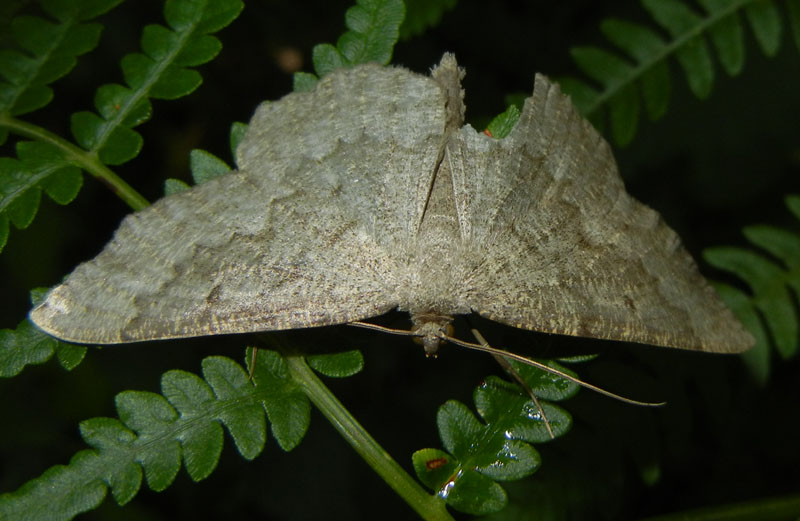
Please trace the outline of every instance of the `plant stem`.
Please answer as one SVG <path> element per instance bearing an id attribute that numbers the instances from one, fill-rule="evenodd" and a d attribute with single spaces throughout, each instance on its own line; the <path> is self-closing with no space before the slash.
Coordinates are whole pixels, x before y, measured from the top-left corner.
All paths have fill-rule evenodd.
<path id="1" fill-rule="evenodd" d="M 793 495 L 784 497 L 763 499 L 746 502 L 730 504 L 681 512 L 644 519 L 640 521 L 780 521 L 800 518 L 800 495 Z"/>
<path id="2" fill-rule="evenodd" d="M 149 201 L 142 196 L 122 179 L 100 161 L 95 152 L 88 152 L 55 134 L 39 126 L 0 113 L 0 127 L 7 127 L 16 134 L 51 144 L 62 152 L 64 159 L 91 174 L 105 184 L 119 197 L 134 210 L 140 210 L 150 205 Z"/>
<path id="3" fill-rule="evenodd" d="M 368 433 L 338 400 L 310 368 L 302 356 L 286 354 L 285 359 L 294 379 L 303 386 L 306 393 L 315 405 L 373 470 L 379 474 L 395 492 L 407 502 L 423 519 L 431 521 L 454 521 L 447 511 L 443 500 L 426 492 Z"/>

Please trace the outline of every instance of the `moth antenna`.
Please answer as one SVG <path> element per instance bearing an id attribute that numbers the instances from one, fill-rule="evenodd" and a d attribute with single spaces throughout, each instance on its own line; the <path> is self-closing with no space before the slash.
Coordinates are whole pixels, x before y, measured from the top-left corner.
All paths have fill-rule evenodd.
<path id="1" fill-rule="evenodd" d="M 583 387 L 603 395 L 625 403 L 642 406 L 652 407 L 663 406 L 667 402 L 645 402 L 632 399 L 616 394 L 581 380 L 568 374 L 531 359 L 504 350 L 491 347 L 488 344 L 484 345 L 467 342 L 445 335 L 441 335 L 442 339 L 465 348 L 476 350 L 509 359 L 537 368 L 573 382 Z M 481 334 L 474 329 L 471 331 L 478 339 Z"/>
<path id="2" fill-rule="evenodd" d="M 254 346 L 252 349 L 250 364 L 248 375 L 248 382 L 253 382 L 254 371 L 255 371 L 258 348 Z"/>
<path id="3" fill-rule="evenodd" d="M 543 408 L 531 387 L 513 367 L 504 356 L 494 353 L 490 353 L 498 363 L 526 392 L 530 397 L 541 415 L 551 440 L 555 438 L 554 432 Z M 472 329 L 472 333 L 483 347 L 491 348 L 486 340 L 476 329 Z"/>
<path id="4" fill-rule="evenodd" d="M 487 343 L 483 345 L 463 341 L 442 333 L 439 338 L 459 346 L 488 353 L 496 357 L 502 357 L 507 364 L 506 359 L 511 359 L 530 366 L 540 369 L 573 382 L 580 386 L 616 400 L 626 403 L 640 406 L 653 407 L 663 406 L 667 402 L 645 402 L 632 399 L 613 393 L 541 363 L 514 353 L 492 347 Z M 353 326 L 396 335 L 407 336 L 422 336 L 410 330 L 390 328 L 366 322 L 354 321 L 346 324 Z M 476 329 L 472 329 L 472 333 L 480 340 L 484 339 Z M 515 370 L 511 376 L 521 383 L 521 378 Z M 532 390 L 524 384 L 526 391 L 532 395 Z M 539 406 L 536 399 L 533 400 L 544 416 L 543 410 Z M 504 363 L 500 362 L 501 366 L 505 368 Z M 548 431 L 551 428 L 548 423 Z"/>
<path id="5" fill-rule="evenodd" d="M 418 337 L 422 335 L 413 331 L 408 330 L 404 329 L 398 329 L 390 328 L 366 322 L 358 321 L 354 321 L 352 322 L 348 322 L 347 325 L 363 328 L 386 333 L 391 334 L 405 336 L 413 336 Z"/>

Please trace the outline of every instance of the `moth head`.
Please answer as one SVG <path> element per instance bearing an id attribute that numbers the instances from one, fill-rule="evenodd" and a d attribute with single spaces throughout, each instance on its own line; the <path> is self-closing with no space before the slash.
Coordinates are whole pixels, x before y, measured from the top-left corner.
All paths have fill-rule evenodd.
<path id="1" fill-rule="evenodd" d="M 436 313 L 431 312 L 427 313 L 416 313 L 412 314 L 413 326 L 411 330 L 414 337 L 414 342 L 423 345 L 427 357 L 436 357 L 439 347 L 446 337 L 451 337 L 454 331 L 452 324 L 453 317 L 449 315 L 443 315 Z"/>

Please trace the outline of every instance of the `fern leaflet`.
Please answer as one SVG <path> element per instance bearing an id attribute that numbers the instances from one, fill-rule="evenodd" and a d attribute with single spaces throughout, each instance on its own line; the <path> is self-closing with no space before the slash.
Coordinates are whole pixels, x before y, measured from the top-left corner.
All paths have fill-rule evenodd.
<path id="1" fill-rule="evenodd" d="M 94 49 L 98 44 L 102 26 L 95 23 L 84 23 L 112 9 L 123 0 L 105 0 L 93 2 L 63 2 L 50 0 L 41 2 L 42 9 L 53 18 L 49 20 L 36 16 L 19 16 L 12 19 L 11 30 L 17 49 L 5 49 L 0 52 L 0 75 L 3 79 L 0 83 L 0 114 L 16 116 L 28 113 L 47 105 L 53 99 L 53 91 L 48 85 L 67 74 L 76 65 L 76 57 Z M 0 127 L 0 144 L 7 138 L 8 130 Z"/>
<path id="2" fill-rule="evenodd" d="M 729 286 L 719 286 L 722 296 L 757 339 L 757 344 L 751 353 L 745 355 L 753 373 L 761 382 L 765 381 L 768 375 L 768 363 L 767 348 L 769 339 L 783 359 L 788 359 L 797 355 L 800 326 L 794 299 L 800 297 L 800 234 L 772 226 L 759 225 L 745 227 L 742 232 L 750 242 L 768 252 L 773 258 L 748 249 L 735 247 L 721 247 L 707 248 L 703 253 L 704 259 L 714 267 L 735 274 L 745 282 L 751 291 L 751 296 Z M 795 216 L 800 220 L 800 196 L 793 195 L 786 198 L 786 203 Z"/>
<path id="3" fill-rule="evenodd" d="M 399 30 L 399 38 L 402 40 L 407 40 L 415 36 L 421 35 L 424 31 L 430 27 L 435 27 L 440 21 L 442 16 L 448 11 L 452 9 L 456 6 L 457 0 L 404 0 L 406 15 Z"/>
<path id="4" fill-rule="evenodd" d="M 412 458 L 416 474 L 422 482 L 456 510 L 475 515 L 482 515 L 498 511 L 506 505 L 506 493 L 496 481 L 517 480 L 534 473 L 542 463 L 539 454 L 530 444 L 551 441 L 540 411 L 519 386 L 490 375 L 473 393 L 478 412 L 485 423 L 478 420 L 465 405 L 451 399 L 439 408 L 437 419 L 440 436 L 446 451 L 428 448 L 415 452 Z M 577 384 L 529 366 L 511 362 L 516 371 L 524 378 L 539 398 L 557 401 L 569 398 L 578 392 Z M 568 432 L 572 417 L 564 409 L 546 402 L 540 402 L 556 437 Z M 547 362 L 550 367 L 576 375 L 553 362 Z"/>
<path id="5" fill-rule="evenodd" d="M 393 48 L 399 37 L 399 29 L 405 15 L 405 8 L 402 0 L 357 0 L 355 5 L 346 11 L 345 20 L 348 30 L 337 41 L 336 47 L 328 43 L 315 45 L 312 52 L 312 59 L 316 75 L 299 71 L 294 77 L 294 90 L 300 92 L 311 91 L 319 78 L 338 68 L 371 62 L 388 64 L 391 59 Z"/>
<path id="6" fill-rule="evenodd" d="M 34 326 L 29 320 L 25 319 L 19 324 L 15 330 L 5 329 L 0 330 L 0 377 L 11 377 L 16 375 L 28 365 L 44 363 L 55 355 L 64 369 L 70 370 L 77 366 L 83 359 L 88 349 L 84 346 L 62 342 L 44 333 Z M 47 288 L 37 288 L 31 292 L 31 299 L 34 305 L 44 298 Z"/>
<path id="7" fill-rule="evenodd" d="M 650 120 L 657 120 L 666 113 L 670 92 L 670 76 L 667 59 L 674 56 L 683 70 L 690 88 L 698 98 L 706 98 L 711 92 L 714 79 L 714 67 L 707 40 L 711 41 L 724 70 L 731 76 L 741 73 L 744 63 L 744 42 L 743 13 L 763 53 L 772 57 L 780 47 L 782 33 L 781 16 L 774 0 L 698 0 L 704 12 L 700 14 L 681 0 L 642 0 L 642 4 L 659 26 L 669 34 L 670 39 L 666 40 L 654 30 L 643 25 L 616 19 L 605 19 L 600 28 L 605 35 L 625 56 L 595 47 L 577 47 L 570 50 L 577 66 L 603 89 L 598 90 L 582 81 L 570 78 L 561 81 L 564 91 L 570 94 L 579 110 L 596 124 L 602 127 L 603 109 L 607 106 L 611 133 L 616 143 L 624 145 L 632 140 L 636 132 L 640 109 L 640 93 Z M 787 0 L 786 5 L 796 42 L 800 45 L 800 6 L 796 0 Z"/>
<path id="8" fill-rule="evenodd" d="M 216 356 L 202 360 L 203 378 L 184 371 L 174 370 L 163 374 L 160 394 L 138 391 L 125 391 L 117 395 L 115 401 L 119 418 L 94 418 L 80 423 L 81 436 L 93 448 L 77 453 L 66 466 L 55 466 L 13 493 L 0 496 L 0 519 L 67 519 L 98 506 L 109 488 L 118 504 L 126 504 L 138 493 L 143 477 L 151 490 L 162 491 L 173 482 L 183 463 L 190 477 L 196 481 L 206 478 L 216 467 L 223 447 L 223 426 L 227 429 L 240 454 L 247 459 L 253 459 L 263 450 L 267 436 L 265 411 L 269 418 L 273 434 L 281 447 L 288 451 L 297 445 L 306 432 L 310 417 L 310 406 L 301 386 L 292 376 L 280 355 L 271 351 L 260 351 L 252 382 L 243 368 L 228 358 Z M 362 360 L 357 351 L 332 355 L 317 355 L 312 363 L 329 375 L 351 375 L 361 370 Z"/>
<path id="9" fill-rule="evenodd" d="M 46 106 L 53 99 L 53 91 L 48 85 L 66 74 L 75 67 L 77 56 L 87 53 L 97 46 L 102 27 L 95 23 L 84 23 L 115 7 L 122 0 L 106 0 L 94 2 L 60 2 L 52 0 L 42 2 L 42 7 L 52 20 L 34 16 L 16 16 L 11 23 L 11 32 L 16 48 L 0 50 L 0 145 L 6 140 L 14 117 L 25 114 Z M 25 229 L 32 221 L 37 211 L 42 189 L 58 204 L 66 204 L 72 200 L 80 189 L 81 181 L 78 168 L 67 162 L 62 152 L 43 142 L 35 143 L 17 143 L 18 159 L 0 158 L 0 252 L 7 241 L 11 222 L 19 229 Z"/>
<path id="10" fill-rule="evenodd" d="M 35 140 L 36 156 L 48 161 L 33 161 L 25 152 L 32 146 L 26 142 L 17 143 L 18 160 L 2 158 L 0 173 L 14 172 L 0 177 L 0 250 L 6 244 L 10 222 L 20 229 L 27 227 L 36 215 L 42 189 L 57 202 L 66 204 L 76 196 L 80 188 L 80 170 L 84 170 L 110 184 L 119 196 L 135 209 L 143 208 L 149 203 L 106 167 L 127 162 L 138 154 L 142 145 L 142 137 L 132 128 L 149 119 L 152 111 L 149 98 L 174 99 L 191 93 L 202 81 L 198 72 L 192 68 L 211 60 L 221 48 L 219 40 L 209 34 L 223 28 L 237 17 L 243 6 L 240 0 L 194 2 L 190 0 L 176 0 L 165 4 L 164 15 L 170 28 L 154 24 L 144 28 L 142 39 L 143 53 L 130 54 L 121 59 L 122 71 L 127 85 L 111 84 L 100 86 L 95 96 L 96 113 L 87 111 L 77 112 L 71 116 L 71 130 L 77 146 L 36 126 L 16 118 L 20 114 L 42 107 L 50 101 L 53 93 L 44 84 L 66 74 L 74 65 L 74 56 L 95 47 L 100 26 L 83 24 L 70 31 L 33 17 L 17 17 L 14 21 L 20 28 L 19 45 L 34 57 L 13 50 L 0 54 L 0 73 L 7 79 L 0 86 L 0 127 L 5 132 L 10 131 Z M 71 3 L 48 0 L 43 4 L 55 18 L 73 21 L 100 14 L 118 2 L 114 1 L 97 2 L 86 0 Z"/>

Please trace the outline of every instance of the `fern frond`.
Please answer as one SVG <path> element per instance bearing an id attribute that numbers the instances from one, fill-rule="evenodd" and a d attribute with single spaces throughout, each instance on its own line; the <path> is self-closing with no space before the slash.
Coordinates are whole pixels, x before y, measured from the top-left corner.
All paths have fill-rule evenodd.
<path id="1" fill-rule="evenodd" d="M 233 170 L 225 161 L 207 151 L 199 149 L 195 149 L 190 152 L 190 170 L 195 185 L 200 184 L 217 176 Z M 235 157 L 238 146 L 245 134 L 248 125 L 236 121 L 231 127 L 230 138 L 231 153 Z M 178 179 L 169 178 L 165 181 L 164 194 L 169 195 L 187 190 L 191 188 L 188 184 Z"/>
<path id="2" fill-rule="evenodd" d="M 484 133 L 496 139 L 501 139 L 507 136 L 515 126 L 520 116 L 520 109 L 514 104 L 508 106 L 507 110 L 492 119 L 485 129 Z"/>
<path id="3" fill-rule="evenodd" d="M 300 92 L 311 91 L 319 78 L 338 68 L 371 62 L 388 64 L 391 59 L 393 49 L 399 37 L 399 29 L 405 15 L 405 7 L 402 0 L 357 0 L 356 5 L 346 10 L 345 21 L 348 31 L 341 35 L 335 46 L 327 43 L 316 45 L 312 51 L 312 59 L 316 75 L 303 72 L 294 73 L 294 90 Z"/>
<path id="4" fill-rule="evenodd" d="M 86 347 L 59 341 L 42 332 L 26 319 L 20 323 L 16 329 L 0 329 L 0 377 L 11 377 L 20 373 L 25 366 L 44 363 L 55 355 L 64 369 L 70 370 L 77 366 L 83 359 L 86 353 Z"/>
<path id="5" fill-rule="evenodd" d="M 479 421 L 465 405 L 452 399 L 439 408 L 437 422 L 441 439 L 446 451 L 428 448 L 415 452 L 412 458 L 416 474 L 423 483 L 456 510 L 475 515 L 483 515 L 498 511 L 506 505 L 506 493 L 497 482 L 521 479 L 535 472 L 541 464 L 541 458 L 531 443 L 543 443 L 551 440 L 540 411 L 520 387 L 494 376 L 488 376 L 474 394 L 476 408 L 484 422 Z M 578 385 L 533 367 L 512 362 L 515 369 L 540 399 L 559 401 L 573 396 L 578 391 Z M 556 437 L 566 434 L 571 425 L 571 417 L 567 411 L 558 406 L 539 400 Z M 572 372 L 553 362 L 547 362 L 549 366 L 576 376 Z"/>
<path id="6" fill-rule="evenodd" d="M 190 94 L 203 82 L 200 74 L 192 68 L 210 61 L 222 49 L 219 40 L 209 34 L 225 27 L 238 16 L 244 5 L 238 0 L 226 0 L 222 2 L 208 2 L 200 9 L 195 1 L 180 0 L 165 3 L 164 15 L 169 27 L 150 25 L 144 28 L 141 44 L 144 52 L 126 55 L 120 63 L 127 86 L 112 84 L 101 86 L 95 95 L 95 107 L 98 113 L 84 112 L 73 114 L 71 123 L 73 135 L 78 143 L 91 154 L 96 154 L 105 165 L 116 165 L 126 162 L 137 155 L 142 143 L 142 137 L 131 128 L 149 119 L 152 111 L 149 99 L 174 99 Z"/>
<path id="7" fill-rule="evenodd" d="M 798 334 L 800 327 L 795 299 L 800 298 L 800 234 L 772 226 L 759 225 L 745 227 L 742 232 L 750 242 L 768 252 L 770 256 L 744 248 L 730 247 L 715 247 L 704 250 L 703 257 L 708 263 L 717 268 L 734 274 L 743 280 L 751 290 L 751 297 L 731 288 L 724 289 L 722 295 L 757 339 L 753 363 L 763 364 L 768 340 L 772 343 L 781 357 L 787 359 L 796 356 L 798 351 Z M 786 198 L 786 204 L 800 220 L 800 196 L 792 195 Z M 769 368 L 754 366 L 756 376 L 761 379 L 766 377 Z"/>
<path id="8" fill-rule="evenodd" d="M 764 328 L 758 311 L 750 295 L 739 289 L 724 283 L 712 281 L 713 286 L 725 303 L 734 313 L 747 330 L 755 337 L 756 343 L 751 349 L 740 355 L 754 381 L 763 387 L 769 381 L 770 371 L 770 359 L 769 338 Z"/>
<path id="9" fill-rule="evenodd" d="M 0 251 L 8 235 L 10 222 L 20 229 L 27 227 L 35 216 L 43 188 L 55 201 L 65 204 L 74 198 L 80 187 L 79 170 L 84 170 L 110 184 L 118 195 L 134 209 L 144 208 L 148 202 L 105 166 L 118 165 L 130 160 L 140 152 L 143 139 L 133 128 L 150 118 L 152 110 L 149 99 L 174 99 L 191 93 L 202 81 L 200 74 L 192 68 L 210 61 L 221 49 L 220 41 L 209 34 L 223 28 L 237 17 L 243 6 L 240 0 L 194 2 L 190 0 L 174 0 L 165 4 L 164 15 L 169 27 L 150 25 L 144 28 L 141 41 L 143 52 L 126 55 L 120 64 L 127 85 L 109 84 L 99 87 L 94 99 L 96 112 L 82 111 L 71 115 L 71 130 L 77 146 L 36 126 L 17 119 L 16 115 L 44 105 L 51 97 L 37 81 L 50 81 L 66 73 L 74 64 L 74 57 L 51 52 L 43 72 L 39 71 L 24 85 L 22 79 L 12 76 L 13 83 L 0 84 L 0 100 L 10 99 L 14 103 L 0 114 L 0 127 L 35 140 L 37 151 L 50 161 L 31 166 L 20 149 L 31 145 L 25 142 L 18 143 L 19 160 L 5 159 L 0 168 L 13 174 L 0 176 Z M 82 1 L 74 4 L 92 6 L 114 5 L 112 1 L 100 2 Z M 68 49 L 89 49 L 88 42 L 73 44 Z M 48 0 L 47 5 L 67 6 L 72 4 Z M 0 73 L 9 76 L 2 60 L 0 54 Z M 16 86 L 22 84 L 23 94 L 14 97 Z M 33 27 L 48 27 L 49 22 L 39 21 Z M 87 12 L 93 15 L 102 11 L 94 7 Z M 26 48 L 43 52 L 31 43 Z M 21 60 L 22 54 L 5 53 Z M 35 41 L 43 37 L 41 28 Z M 21 17 L 17 20 L 34 20 L 30 17 Z M 26 21 L 23 25 L 29 27 L 34 22 Z M 65 8 L 71 13 L 79 8 Z M 99 36 L 99 26 L 94 30 Z"/>
<path id="10" fill-rule="evenodd" d="M 252 380 L 241 366 L 228 358 L 217 356 L 205 358 L 202 363 L 203 378 L 184 371 L 172 370 L 162 375 L 161 394 L 138 391 L 125 391 L 117 395 L 115 401 L 119 418 L 93 418 L 80 423 L 81 436 L 93 448 L 77 453 L 68 464 L 53 467 L 15 492 L 0 496 L 0 519 L 65 520 L 97 507 L 110 489 L 115 500 L 121 505 L 127 503 L 138 493 L 143 478 L 151 489 L 161 492 L 172 484 L 182 464 L 194 482 L 207 478 L 217 465 L 223 446 L 223 426 L 227 429 L 239 453 L 247 460 L 255 458 L 264 448 L 267 437 L 265 411 L 276 440 L 283 450 L 289 451 L 302 440 L 310 422 L 310 404 L 302 386 L 289 371 L 283 358 L 274 351 L 260 351 Z M 333 355 L 320 355 L 311 358 L 310 364 L 320 369 L 323 374 L 338 376 L 356 374 L 364 363 L 357 351 Z"/>
<path id="11" fill-rule="evenodd" d="M 406 14 L 399 31 L 399 36 L 401 40 L 406 40 L 419 35 L 429 28 L 437 25 L 446 12 L 453 9 L 457 5 L 457 0 L 404 0 Z"/>
<path id="12" fill-rule="evenodd" d="M 63 367 L 68 370 L 75 368 L 83 359 L 87 350 L 86 346 L 79 345 L 62 342 L 44 333 L 33 325 L 29 320 L 25 319 L 14 330 L 8 329 L 0 329 L 0 377 L 11 377 L 20 373 L 26 366 L 44 363 L 55 355 Z M 31 299 L 34 305 L 38 304 L 45 296 L 48 288 L 38 288 L 31 291 Z"/>
<path id="13" fill-rule="evenodd" d="M 698 12 L 682 0 L 642 0 L 642 4 L 658 25 L 668 33 L 670 39 L 665 39 L 656 31 L 646 26 L 618 19 L 607 19 L 600 24 L 601 31 L 623 55 L 594 47 L 576 47 L 570 51 L 578 67 L 603 89 L 599 90 L 582 81 L 568 78 L 561 82 L 564 91 L 571 95 L 580 112 L 601 127 L 607 109 L 613 140 L 620 145 L 628 144 L 635 136 L 640 110 L 640 95 L 650 120 L 657 120 L 666 113 L 670 92 L 670 77 L 668 59 L 674 57 L 682 68 L 690 88 L 698 98 L 706 98 L 711 92 L 714 79 L 714 66 L 708 44 L 709 39 L 723 69 L 731 76 L 739 74 L 744 66 L 744 30 L 741 15 L 746 19 L 762 52 L 771 57 L 780 49 L 782 31 L 782 17 L 774 0 L 698 0 L 704 12 Z M 790 24 L 800 49 L 800 9 L 796 0 L 787 0 L 786 5 Z"/>
<path id="14" fill-rule="evenodd" d="M 789 22 L 794 39 L 795 44 L 798 49 L 800 49 L 800 0 L 786 0 L 786 4 L 789 17 Z"/>
<path id="15" fill-rule="evenodd" d="M 9 133 L 9 123 L 13 118 L 46 106 L 54 96 L 49 84 L 64 76 L 75 67 L 77 57 L 97 47 L 102 26 L 95 23 L 84 23 L 114 8 L 122 0 L 59 2 L 50 0 L 42 3 L 42 8 L 52 19 L 22 15 L 14 17 L 10 23 L 11 43 L 15 44 L 14 48 L 0 49 L 0 144 L 4 143 Z M 5 247 L 12 222 L 19 229 L 25 229 L 32 221 L 37 211 L 42 189 L 58 204 L 66 204 L 72 200 L 80 189 L 81 181 L 78 169 L 66 161 L 62 152 L 43 143 L 18 143 L 17 148 L 18 159 L 0 158 L 0 251 Z"/>
<path id="16" fill-rule="evenodd" d="M 102 28 L 100 24 L 86 22 L 103 14 L 119 4 L 123 0 L 114 0 L 63 2 L 51 0 L 41 2 L 41 6 L 51 19 L 46 19 L 36 16 L 17 16 L 12 20 L 10 29 L 17 48 L 0 50 L 0 114 L 17 116 L 34 111 L 48 104 L 53 99 L 53 91 L 48 85 L 67 74 L 76 64 L 77 57 L 90 51 L 97 46 Z M 5 141 L 8 130 L 0 127 L 0 143 Z"/>

